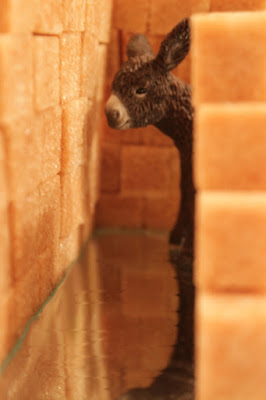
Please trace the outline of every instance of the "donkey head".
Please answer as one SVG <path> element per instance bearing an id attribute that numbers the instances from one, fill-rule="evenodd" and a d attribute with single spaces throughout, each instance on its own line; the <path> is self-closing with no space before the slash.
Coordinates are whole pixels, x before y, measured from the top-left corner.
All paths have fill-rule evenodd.
<path id="1" fill-rule="evenodd" d="M 110 97 L 106 104 L 105 111 L 109 126 L 116 129 L 123 129 L 143 127 L 149 124 L 155 124 L 170 114 L 173 108 L 173 104 L 177 102 L 177 87 L 174 76 L 170 73 L 185 57 L 189 51 L 190 43 L 190 29 L 188 19 L 184 19 L 168 34 L 161 44 L 159 52 L 156 56 L 153 52 L 151 47 L 145 36 L 138 34 L 133 36 L 128 43 L 127 50 L 128 61 L 124 64 L 115 76 L 112 87 L 112 92 Z"/>

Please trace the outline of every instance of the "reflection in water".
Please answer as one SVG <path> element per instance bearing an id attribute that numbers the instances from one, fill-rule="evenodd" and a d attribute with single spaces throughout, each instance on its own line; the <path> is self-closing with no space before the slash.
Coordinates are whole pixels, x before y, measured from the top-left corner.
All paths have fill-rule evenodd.
<path id="1" fill-rule="evenodd" d="M 69 400 L 164 399 L 192 399 L 193 376 L 192 365 L 192 324 L 193 290 L 191 286 L 191 260 L 187 265 L 178 257 L 169 262 L 169 250 L 166 237 L 141 234 L 115 234 L 99 236 L 89 242 L 81 262 L 72 269 L 52 300 L 47 305 L 37 321 L 33 323 L 23 345 L 9 365 L 0 380 L 0 400 Z M 181 319 L 178 336 L 179 344 L 175 346 L 177 336 L 178 314 Z M 177 287 L 176 273 L 181 283 L 179 291 Z M 177 271 L 173 265 L 181 266 Z M 179 305 L 180 294 L 182 299 Z"/>
<path id="2" fill-rule="evenodd" d="M 155 380 L 149 388 L 143 389 L 134 389 L 121 396 L 119 400 L 194 400 L 194 328 L 194 287 L 192 284 L 193 279 L 192 272 L 193 259 L 191 255 L 185 254 L 181 254 L 176 250 L 172 250 L 170 254 L 171 263 L 176 272 L 176 276 L 178 283 L 179 309 L 178 310 L 178 337 L 169 364 Z"/>

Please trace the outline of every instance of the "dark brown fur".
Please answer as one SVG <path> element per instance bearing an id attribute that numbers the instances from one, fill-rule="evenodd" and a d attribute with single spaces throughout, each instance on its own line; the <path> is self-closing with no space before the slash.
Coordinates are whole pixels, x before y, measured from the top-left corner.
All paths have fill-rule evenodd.
<path id="1" fill-rule="evenodd" d="M 184 244 L 188 249 L 193 249 L 194 213 L 194 188 L 192 176 L 192 150 L 193 110 L 191 103 L 191 89 L 189 85 L 176 78 L 170 71 L 182 61 L 188 53 L 190 44 L 190 29 L 188 19 L 184 19 L 168 34 L 162 43 L 159 53 L 156 57 L 144 35 L 134 35 L 129 42 L 127 52 L 129 59 L 121 68 L 116 75 L 113 82 L 112 91 L 120 100 L 126 108 L 130 118 L 130 127 L 135 128 L 142 127 L 152 124 L 165 134 L 172 138 L 180 152 L 181 164 L 181 187 L 182 195 L 181 206 L 178 220 L 171 234 L 170 241 L 175 244 Z M 144 88 L 147 93 L 142 97 L 137 96 L 136 91 L 140 88 Z"/>

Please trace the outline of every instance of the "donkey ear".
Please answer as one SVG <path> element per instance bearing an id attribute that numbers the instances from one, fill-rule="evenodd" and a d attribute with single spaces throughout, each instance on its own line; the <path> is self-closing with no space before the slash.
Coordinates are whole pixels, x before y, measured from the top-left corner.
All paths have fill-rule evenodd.
<path id="1" fill-rule="evenodd" d="M 181 21 L 165 38 L 162 43 L 158 54 L 156 58 L 156 62 L 167 72 L 173 70 L 185 57 L 188 54 L 190 46 L 190 31 L 189 20 L 186 18 Z"/>
<path id="2" fill-rule="evenodd" d="M 131 37 L 127 46 L 127 54 L 128 58 L 145 55 L 149 55 L 154 57 L 154 53 L 148 40 L 144 35 L 140 34 L 136 34 Z"/>

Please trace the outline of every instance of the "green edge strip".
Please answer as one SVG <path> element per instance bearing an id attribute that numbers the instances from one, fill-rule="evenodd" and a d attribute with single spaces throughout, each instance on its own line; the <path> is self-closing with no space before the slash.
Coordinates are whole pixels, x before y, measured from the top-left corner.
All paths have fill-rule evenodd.
<path id="1" fill-rule="evenodd" d="M 53 298 L 61 285 L 62 285 L 73 266 L 79 262 L 82 257 L 83 253 L 88 241 L 90 240 L 90 236 L 83 244 L 79 253 L 78 257 L 70 263 L 66 269 L 65 274 L 59 282 L 55 287 L 49 296 L 44 302 L 39 309 L 28 321 L 20 337 L 16 342 L 11 350 L 5 359 L 0 366 L 0 379 L 9 364 L 23 344 L 24 340 L 27 335 L 31 325 L 34 321 L 38 319 L 40 315 L 46 306 Z"/>
<path id="2" fill-rule="evenodd" d="M 56 286 L 53 290 L 48 298 L 44 302 L 36 313 L 30 318 L 25 327 L 20 337 L 16 342 L 11 350 L 5 359 L 0 366 L 0 379 L 9 364 L 21 347 L 28 332 L 32 323 L 37 320 L 42 312 L 46 306 L 53 298 L 61 285 L 62 285 L 73 266 L 79 262 L 82 258 L 83 253 L 89 241 L 94 239 L 100 236 L 121 234 L 146 235 L 154 234 L 157 235 L 163 235 L 167 234 L 167 231 L 159 230 L 129 229 L 113 228 L 104 228 L 95 230 L 93 234 L 89 236 L 82 246 L 78 257 L 69 264 L 63 277 Z"/>

